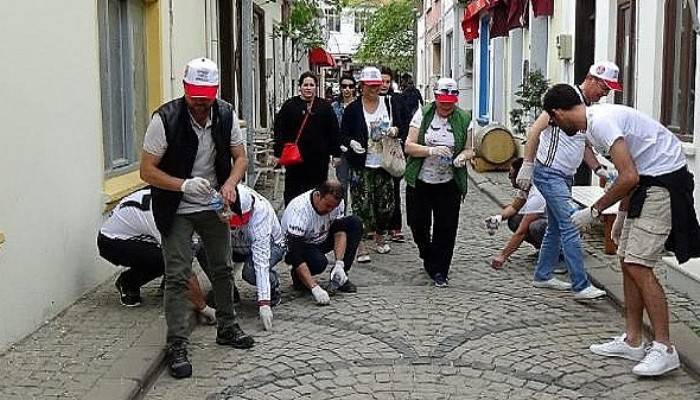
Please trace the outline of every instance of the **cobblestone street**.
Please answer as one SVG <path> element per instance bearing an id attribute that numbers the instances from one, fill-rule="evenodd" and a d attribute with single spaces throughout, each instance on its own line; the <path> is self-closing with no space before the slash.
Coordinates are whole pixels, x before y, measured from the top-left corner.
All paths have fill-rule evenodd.
<path id="1" fill-rule="evenodd" d="M 630 372 L 634 362 L 618 359 L 608 359 L 590 354 L 587 346 L 622 332 L 622 320 L 616 308 L 606 300 L 577 304 L 570 294 L 532 288 L 533 249 L 525 245 L 511 259 L 504 271 L 493 271 L 487 261 L 508 237 L 507 227 L 489 238 L 480 225 L 483 218 L 499 209 L 497 205 L 472 185 L 462 209 L 449 289 L 434 288 L 420 266 L 413 243 L 394 244 L 390 255 L 373 254 L 372 264 L 354 265 L 349 276 L 358 286 L 358 294 L 337 295 L 329 307 L 317 307 L 309 296 L 291 289 L 288 270 L 282 265 L 283 303 L 275 309 L 274 331 L 266 334 L 259 325 L 252 287 L 242 284 L 242 303 L 238 308 L 244 329 L 256 337 L 256 346 L 248 352 L 214 345 L 215 327 L 200 327 L 193 332 L 191 350 L 194 373 L 191 379 L 175 381 L 165 371 L 148 390 L 147 399 L 416 399 L 700 399 L 700 382 L 683 369 L 658 379 L 639 379 Z"/>

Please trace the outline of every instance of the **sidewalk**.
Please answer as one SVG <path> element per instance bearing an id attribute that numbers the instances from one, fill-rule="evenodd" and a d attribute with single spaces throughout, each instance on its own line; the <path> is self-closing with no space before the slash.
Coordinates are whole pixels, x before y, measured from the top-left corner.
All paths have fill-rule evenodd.
<path id="1" fill-rule="evenodd" d="M 668 276 L 676 273 L 666 263 L 660 262 L 656 269 L 656 273 L 664 286 L 668 297 L 671 323 L 670 328 L 671 339 L 678 350 L 682 360 L 687 367 L 700 375 L 700 303 L 693 298 L 697 298 L 697 294 L 691 295 L 675 289 L 668 284 Z M 591 233 L 583 235 L 586 267 L 591 278 L 597 286 L 607 291 L 610 298 L 622 311 L 624 307 L 624 299 L 621 273 L 616 255 L 604 255 L 601 229 L 595 230 Z M 469 170 L 470 182 L 498 204 L 504 207 L 512 201 L 514 191 L 508 178 L 506 172 L 492 172 L 480 173 L 473 170 Z M 648 330 L 649 324 L 645 314 L 645 324 Z M 684 285 L 684 287 L 698 287 L 700 283 L 692 286 Z"/>

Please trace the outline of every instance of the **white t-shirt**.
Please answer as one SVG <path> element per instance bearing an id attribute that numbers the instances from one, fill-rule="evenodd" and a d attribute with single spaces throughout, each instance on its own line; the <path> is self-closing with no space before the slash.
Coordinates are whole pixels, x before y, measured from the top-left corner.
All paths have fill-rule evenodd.
<path id="1" fill-rule="evenodd" d="M 150 189 L 142 189 L 122 199 L 109 216 L 100 229 L 100 233 L 105 236 L 112 239 L 132 240 L 141 240 L 160 244 L 161 237 L 154 220 L 151 204 L 151 194 Z"/>
<path id="2" fill-rule="evenodd" d="M 269 281 L 269 266 L 271 251 L 270 246 L 273 242 L 283 248 L 285 238 L 273 207 L 267 199 L 249 187 L 239 184 L 238 189 L 240 196 L 244 192 L 248 192 L 254 199 L 251 218 L 247 224 L 237 229 L 231 228 L 231 241 L 233 253 L 243 255 L 252 254 L 253 265 L 256 276 L 258 300 L 269 300 L 271 295 Z"/>
<path id="3" fill-rule="evenodd" d="M 281 224 L 283 233 L 303 238 L 306 243 L 317 244 L 324 242 L 328 235 L 331 223 L 335 220 L 344 217 L 344 201 L 341 201 L 339 205 L 329 213 L 325 215 L 320 215 L 313 206 L 312 201 L 312 194 L 314 190 L 310 190 L 298 196 L 291 201 L 286 208 L 282 217 Z"/>
<path id="4" fill-rule="evenodd" d="M 384 97 L 380 97 L 378 106 L 374 113 L 368 113 L 363 107 L 364 116 L 367 127 L 368 136 L 367 151 L 367 155 L 365 163 L 365 167 L 377 169 L 381 167 L 382 144 L 381 139 L 391 124 L 389 114 L 385 104 Z"/>
<path id="5" fill-rule="evenodd" d="M 196 157 L 191 173 L 192 177 L 201 177 L 207 179 L 213 187 L 218 186 L 214 165 L 216 153 L 211 133 L 211 117 L 207 119 L 204 127 L 200 126 L 190 115 L 190 123 L 199 140 Z M 158 113 L 154 115 L 146 131 L 144 139 L 143 150 L 157 157 L 162 157 L 167 149 L 167 141 L 163 123 Z M 210 196 L 201 196 L 184 194 L 177 210 L 177 214 L 188 214 L 209 209 Z M 234 110 L 230 146 L 236 146 L 243 144 L 242 134 Z"/>
<path id="6" fill-rule="evenodd" d="M 427 156 L 424 161 L 418 176 L 419 179 L 427 183 L 436 184 L 448 182 L 453 179 L 452 161 L 452 157 Z M 436 113 L 426 131 L 424 139 L 426 146 L 447 146 L 453 151 L 455 143 L 452 129 L 447 118 L 441 117 Z M 419 108 L 414 115 L 409 126 L 420 129 L 423 117 L 423 111 Z"/>
<path id="7" fill-rule="evenodd" d="M 675 135 L 660 123 L 638 110 L 625 106 L 613 104 L 600 104 L 588 107 L 586 111 L 588 124 L 586 135 L 599 153 L 603 155 L 608 155 L 610 148 L 617 138 L 623 138 L 636 165 L 639 175 L 658 176 L 678 170 L 687 164 L 686 158 L 682 151 L 681 142 Z"/>
<path id="8" fill-rule="evenodd" d="M 532 214 L 544 214 L 546 210 L 546 202 L 544 198 L 536 187 L 532 185 L 529 190 L 526 196 L 527 196 L 526 201 L 522 208 L 517 213 L 523 215 Z"/>

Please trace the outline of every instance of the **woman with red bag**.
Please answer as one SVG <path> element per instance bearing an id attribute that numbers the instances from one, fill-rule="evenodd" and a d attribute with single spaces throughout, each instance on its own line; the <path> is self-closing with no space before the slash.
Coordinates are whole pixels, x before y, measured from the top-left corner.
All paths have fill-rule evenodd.
<path id="1" fill-rule="evenodd" d="M 328 178 L 329 163 L 331 155 L 338 160 L 341 154 L 339 146 L 339 132 L 337 119 L 329 102 L 322 98 L 317 97 L 318 78 L 312 72 L 304 72 L 300 77 L 298 82 L 301 95 L 292 97 L 285 102 L 275 117 L 274 126 L 274 154 L 277 162 L 286 167 L 284 198 L 285 206 L 296 196 L 317 186 Z"/>

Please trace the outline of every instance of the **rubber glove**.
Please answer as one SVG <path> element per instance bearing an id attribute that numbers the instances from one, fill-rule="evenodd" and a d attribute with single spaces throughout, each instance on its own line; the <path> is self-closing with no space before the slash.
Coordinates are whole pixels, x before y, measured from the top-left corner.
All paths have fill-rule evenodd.
<path id="1" fill-rule="evenodd" d="M 429 147 L 429 155 L 432 156 L 447 157 L 451 158 L 452 156 L 452 151 L 449 147 L 445 146 L 432 146 L 434 147 Z"/>
<path id="2" fill-rule="evenodd" d="M 210 325 L 215 325 L 217 321 L 216 319 L 216 315 L 215 314 L 216 310 L 211 307 L 207 305 L 202 309 L 198 311 L 200 316 L 200 320 L 203 324 Z"/>
<path id="3" fill-rule="evenodd" d="M 459 168 L 465 168 L 469 159 L 473 158 L 473 151 L 470 150 L 466 152 L 467 153 L 462 152 L 456 156 L 453 162 L 454 167 Z"/>
<path id="4" fill-rule="evenodd" d="M 365 150 L 360 143 L 354 140 L 351 140 L 350 143 L 349 142 L 351 148 L 355 153 L 360 154 L 364 154 L 365 152 Z"/>
<path id="5" fill-rule="evenodd" d="M 195 177 L 190 179 L 186 179 L 181 186 L 181 192 L 192 195 L 206 196 L 210 194 L 211 190 L 211 185 L 209 181 L 203 178 L 199 177 Z"/>
<path id="6" fill-rule="evenodd" d="M 259 313 L 260 319 L 263 325 L 264 330 L 269 331 L 272 329 L 273 314 L 270 305 L 263 305 L 259 307 Z"/>
<path id="7" fill-rule="evenodd" d="M 532 176 L 534 167 L 534 163 L 531 161 L 526 161 L 524 160 L 521 167 L 519 172 L 516 178 L 516 185 L 521 189 L 526 191 L 529 190 L 532 184 Z"/>
<path id="8" fill-rule="evenodd" d="M 318 305 L 326 305 L 330 304 L 330 297 L 328 293 L 318 285 L 315 285 L 311 290 L 311 292 L 314 298 Z"/>
<path id="9" fill-rule="evenodd" d="M 594 171 L 596 175 L 606 180 L 606 184 L 611 184 L 617 179 L 618 175 L 617 170 L 615 169 L 610 169 L 605 166 L 601 164 Z"/>
<path id="10" fill-rule="evenodd" d="M 334 284 L 335 286 L 340 287 L 344 285 L 347 282 L 348 278 L 344 269 L 344 261 L 336 261 L 334 266 L 331 271 L 330 275 L 330 279 Z"/>
<path id="11" fill-rule="evenodd" d="M 577 211 L 572 214 L 571 220 L 576 227 L 580 230 L 584 229 L 591 225 L 594 219 L 592 212 L 592 207 L 587 207 Z"/>

